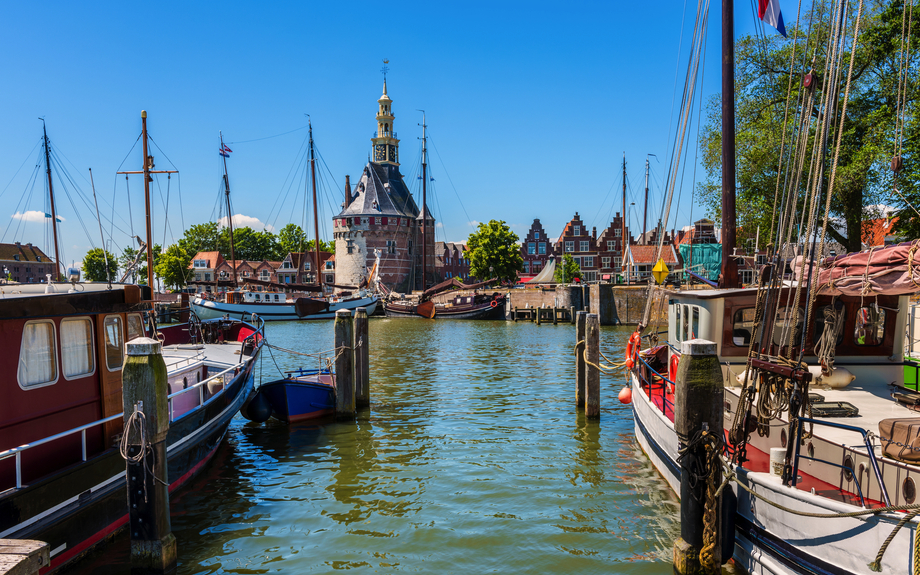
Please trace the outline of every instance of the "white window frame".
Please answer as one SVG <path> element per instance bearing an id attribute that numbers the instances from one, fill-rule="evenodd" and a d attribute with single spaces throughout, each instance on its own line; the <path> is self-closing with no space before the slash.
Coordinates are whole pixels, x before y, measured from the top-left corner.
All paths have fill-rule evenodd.
<path id="1" fill-rule="evenodd" d="M 580 241 L 579 250 L 581 252 L 586 252 L 590 250 L 590 246 L 588 241 Z"/>
<path id="2" fill-rule="evenodd" d="M 615 237 L 621 237 L 622 235 L 622 229 L 620 228 L 616 228 L 614 231 L 614 232 Z"/>
<path id="3" fill-rule="evenodd" d="M 106 333 L 106 322 L 111 318 L 117 319 L 118 324 L 121 329 L 121 335 L 123 347 L 121 351 L 122 355 L 122 365 L 119 365 L 114 368 L 108 367 L 108 355 L 106 350 L 105 358 L 106 369 L 110 372 L 122 371 L 126 351 L 127 337 L 127 329 L 120 315 L 114 314 L 104 315 L 102 320 L 103 326 L 103 342 L 107 344 Z"/>
<path id="4" fill-rule="evenodd" d="M 57 340 L 58 336 L 56 326 L 52 320 L 45 319 L 43 320 L 31 320 L 26 322 L 23 326 L 23 334 L 26 327 L 32 324 L 46 323 L 51 325 L 52 343 L 52 362 L 54 370 L 54 378 L 46 382 L 31 384 L 23 384 L 20 378 L 20 369 L 17 367 L 17 382 L 20 388 L 24 390 L 29 390 L 56 384 L 59 380 L 61 375 L 58 363 L 58 345 Z M 19 366 L 21 366 L 23 361 L 23 353 L 24 351 L 21 338 L 20 345 Z"/>
<path id="5" fill-rule="evenodd" d="M 565 252 L 567 253 L 574 252 L 574 241 L 565 241 L 564 244 Z"/>
<path id="6" fill-rule="evenodd" d="M 574 226 L 573 227 L 573 236 L 580 236 L 581 234 L 581 227 L 580 225 L 576 225 Z"/>
<path id="7" fill-rule="evenodd" d="M 602 269 L 609 269 L 610 267 L 611 258 L 609 256 L 605 256 L 601 258 L 602 264 Z"/>
<path id="8" fill-rule="evenodd" d="M 68 377 L 64 372 L 64 347 L 61 345 L 61 374 L 65 380 L 70 381 L 77 379 L 82 379 L 85 377 L 90 377 L 96 373 L 96 332 L 93 328 L 93 319 L 87 315 L 82 315 L 74 317 L 67 317 L 61 320 L 61 324 L 58 329 L 64 330 L 64 322 L 75 321 L 89 321 L 89 345 L 90 351 L 89 356 L 91 363 L 91 370 Z M 60 338 L 63 340 L 63 333 Z"/>
<path id="9" fill-rule="evenodd" d="M 206 269 L 208 267 L 207 264 L 207 260 L 197 259 L 194 262 L 193 267 L 196 268 L 202 269 L 202 268 Z"/>

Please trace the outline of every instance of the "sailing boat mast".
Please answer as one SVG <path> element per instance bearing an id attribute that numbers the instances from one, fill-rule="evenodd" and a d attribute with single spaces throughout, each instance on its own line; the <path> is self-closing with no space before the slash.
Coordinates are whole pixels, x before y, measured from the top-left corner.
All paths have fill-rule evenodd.
<path id="1" fill-rule="evenodd" d="M 44 118 L 42 118 L 43 124 L 43 134 L 46 163 L 46 168 L 49 190 L 52 226 L 55 255 L 56 279 L 60 280 L 61 278 L 57 226 L 56 227 L 57 220 L 55 208 L 50 161 L 49 143 Z"/>
<path id="2" fill-rule="evenodd" d="M 230 201 L 230 190 L 226 158 L 227 160 L 227 152 L 224 151 L 225 147 L 222 137 L 222 131 L 220 131 L 221 153 L 224 169 L 224 176 L 223 176 L 225 187 L 227 213 L 230 236 L 231 268 L 231 273 L 234 287 L 238 287 L 237 280 L 233 230 L 232 223 L 232 213 Z M 215 277 L 215 281 L 219 281 L 218 278 Z"/>
<path id="3" fill-rule="evenodd" d="M 143 109 L 141 113 L 142 123 L 142 137 L 144 162 L 142 171 L 132 171 L 116 172 L 119 174 L 143 174 L 144 178 L 146 222 L 147 281 L 152 294 L 154 289 L 153 278 L 152 229 L 151 218 L 150 195 L 149 184 L 152 179 L 150 174 L 154 174 L 165 173 L 169 174 L 178 172 L 175 170 L 152 170 L 154 166 L 154 158 L 148 152 L 147 113 Z"/>
<path id="4" fill-rule="evenodd" d="M 622 195 L 623 209 L 621 222 L 622 224 L 622 246 L 621 250 L 622 258 L 622 268 L 627 285 L 629 283 L 627 258 L 626 256 L 628 244 L 626 220 L 626 172 L 625 151 L 623 157 L 622 171 L 623 173 L 623 197 Z"/>
<path id="5" fill-rule="evenodd" d="M 647 218 L 648 196 L 649 186 L 648 188 L 649 168 L 649 160 L 647 155 L 646 163 L 645 178 L 645 194 L 644 201 L 643 224 L 643 242 L 648 245 L 648 241 L 645 235 L 646 234 Z"/>
<path id="6" fill-rule="evenodd" d="M 421 110 L 423 113 L 423 121 L 422 125 L 423 129 L 422 172 L 422 186 L 423 190 L 422 199 L 422 291 L 424 292 L 427 288 L 427 192 L 427 148 L 425 111 Z"/>
<path id="7" fill-rule="evenodd" d="M 733 256 L 736 239 L 735 214 L 735 170 L 736 166 L 735 149 L 734 59 L 733 0 L 722 0 L 722 239 L 722 270 L 720 288 L 739 288 L 737 263 Z"/>
<path id="8" fill-rule="evenodd" d="M 316 186 L 314 146 L 312 134 L 312 124 L 308 118 L 309 132 L 310 164 L 311 172 L 313 204 L 315 235 L 315 262 L 317 283 L 321 289 L 320 293 L 323 294 L 323 281 L 320 266 L 319 251 L 319 235 L 317 207 Z"/>

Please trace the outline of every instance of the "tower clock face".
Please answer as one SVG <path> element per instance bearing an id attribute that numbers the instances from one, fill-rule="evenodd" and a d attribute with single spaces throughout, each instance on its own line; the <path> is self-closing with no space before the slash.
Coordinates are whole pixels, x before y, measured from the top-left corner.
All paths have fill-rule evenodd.
<path id="1" fill-rule="evenodd" d="M 382 161 L 386 160 L 385 154 L 385 150 L 386 146 L 383 144 L 376 144 L 375 147 L 375 161 Z"/>

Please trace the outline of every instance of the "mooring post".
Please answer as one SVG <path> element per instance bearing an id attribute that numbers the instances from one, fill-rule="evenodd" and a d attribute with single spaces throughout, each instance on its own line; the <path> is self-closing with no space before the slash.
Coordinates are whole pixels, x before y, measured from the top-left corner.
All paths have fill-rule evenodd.
<path id="1" fill-rule="evenodd" d="M 717 574 L 721 572 L 720 517 L 719 502 L 710 499 L 721 482 L 721 468 L 716 455 L 712 460 L 707 451 L 707 446 L 720 446 L 723 435 L 723 376 L 716 352 L 715 342 L 699 339 L 682 341 L 681 358 L 676 376 L 675 409 L 675 426 L 681 450 L 689 445 L 689 449 L 681 459 L 681 514 L 681 534 L 673 549 L 674 572 L 679 575 Z M 707 506 L 711 509 L 709 525 L 705 520 Z M 714 469 L 709 469 L 707 461 L 715 461 Z M 711 443 L 707 443 L 707 437 L 718 438 Z"/>
<path id="2" fill-rule="evenodd" d="M 335 318 L 334 330 L 335 336 L 335 371 L 336 393 L 336 418 L 341 419 L 354 418 L 356 409 L 355 404 L 354 356 L 352 348 L 354 340 L 354 322 L 351 312 L 347 310 L 337 310 Z"/>
<path id="3" fill-rule="evenodd" d="M 366 309 L 362 307 L 355 310 L 354 327 L 354 357 L 356 389 L 355 400 L 356 406 L 361 407 L 368 406 L 370 402 L 369 381 L 369 359 L 368 336 L 368 318 Z"/>
<path id="4" fill-rule="evenodd" d="M 535 307 L 536 317 L 536 323 L 537 325 L 541 325 L 541 317 L 542 313 L 541 313 L 543 308 L 541 307 L 537 307 L 536 309 Z"/>
<path id="5" fill-rule="evenodd" d="M 177 562 L 176 540 L 171 531 L 165 439 L 169 429 L 168 387 L 167 372 L 159 340 L 143 337 L 128 342 L 125 363 L 122 374 L 123 386 L 124 431 L 128 457 L 126 468 L 130 539 L 130 560 L 133 571 L 160 573 L 174 570 Z M 141 428 L 145 436 L 142 441 Z"/>
<path id="6" fill-rule="evenodd" d="M 586 380 L 585 391 L 585 417 L 600 418 L 600 372 L 598 368 L 600 364 L 599 353 L 599 343 L 600 327 L 599 314 L 589 312 L 586 316 L 586 351 L 587 361 L 585 361 Z"/>
<path id="7" fill-rule="evenodd" d="M 574 306 L 570 306 L 569 311 L 570 315 L 569 319 L 572 325 L 573 323 L 573 326 L 576 322 L 575 308 Z"/>
<path id="8" fill-rule="evenodd" d="M 516 305 L 513 309 L 513 321 L 516 322 L 517 322 L 518 316 L 518 308 Z"/>
<path id="9" fill-rule="evenodd" d="M 577 409 L 582 410 L 585 406 L 585 391 L 586 377 L 584 357 L 583 353 L 585 349 L 586 326 L 587 312 L 577 311 L 576 334 L 576 401 Z"/>
<path id="10" fill-rule="evenodd" d="M 558 308 L 554 307 L 556 306 L 554 304 L 553 311 L 553 325 L 557 325 L 558 321 Z"/>

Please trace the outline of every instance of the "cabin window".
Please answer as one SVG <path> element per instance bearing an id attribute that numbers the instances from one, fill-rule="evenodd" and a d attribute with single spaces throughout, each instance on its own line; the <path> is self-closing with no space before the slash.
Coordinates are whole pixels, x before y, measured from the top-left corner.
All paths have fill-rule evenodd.
<path id="1" fill-rule="evenodd" d="M 692 315 L 691 328 L 690 339 L 699 337 L 700 331 L 700 308 L 697 306 L 692 306 Z"/>
<path id="2" fill-rule="evenodd" d="M 793 330 L 793 316 L 796 315 L 793 307 L 789 306 L 785 306 L 777 309 L 776 319 L 774 324 L 773 333 L 773 344 L 781 346 L 785 346 L 789 345 L 796 346 L 800 344 L 802 331 L 804 320 L 804 309 L 798 308 L 797 319 Z"/>
<path id="3" fill-rule="evenodd" d="M 817 307 L 814 318 L 814 325 L 813 340 L 817 349 L 819 342 L 824 335 L 825 329 L 833 329 L 836 325 L 838 333 L 836 339 L 835 346 L 840 344 L 843 340 L 843 331 L 842 327 L 845 323 L 846 317 L 846 309 L 841 302 L 837 302 L 835 306 L 826 305 Z"/>
<path id="4" fill-rule="evenodd" d="M 862 346 L 874 346 L 881 345 L 884 339 L 884 331 L 886 314 L 885 310 L 877 306 L 877 304 L 873 304 L 859 309 L 856 318 L 854 339 L 856 344 Z"/>
<path id="5" fill-rule="evenodd" d="M 144 336 L 144 332 L 143 323 L 140 315 L 136 314 L 129 314 L 127 317 L 127 323 L 128 341 Z"/>
<path id="6" fill-rule="evenodd" d="M 106 317 L 104 321 L 106 364 L 108 371 L 116 371 L 121 369 L 123 364 L 123 351 L 125 347 L 123 339 L 122 317 L 111 315 Z"/>
<path id="7" fill-rule="evenodd" d="M 755 308 L 746 308 L 735 311 L 733 321 L 733 332 L 732 343 L 736 346 L 748 346 L 751 341 L 755 325 Z"/>
<path id="8" fill-rule="evenodd" d="M 24 389 L 52 384 L 57 380 L 56 361 L 56 345 L 54 329 L 54 324 L 50 320 L 28 321 L 24 327 L 21 345 L 18 372 L 18 383 Z"/>
<path id="9" fill-rule="evenodd" d="M 94 361 L 93 334 L 92 324 L 89 318 L 68 318 L 61 321 L 62 361 L 62 369 L 65 379 L 72 379 L 93 373 L 95 369 Z"/>
<path id="10" fill-rule="evenodd" d="M 683 341 L 690 338 L 689 333 L 689 329 L 690 313 L 689 306 L 685 305 L 683 307 L 683 318 L 681 334 L 680 341 Z"/>

